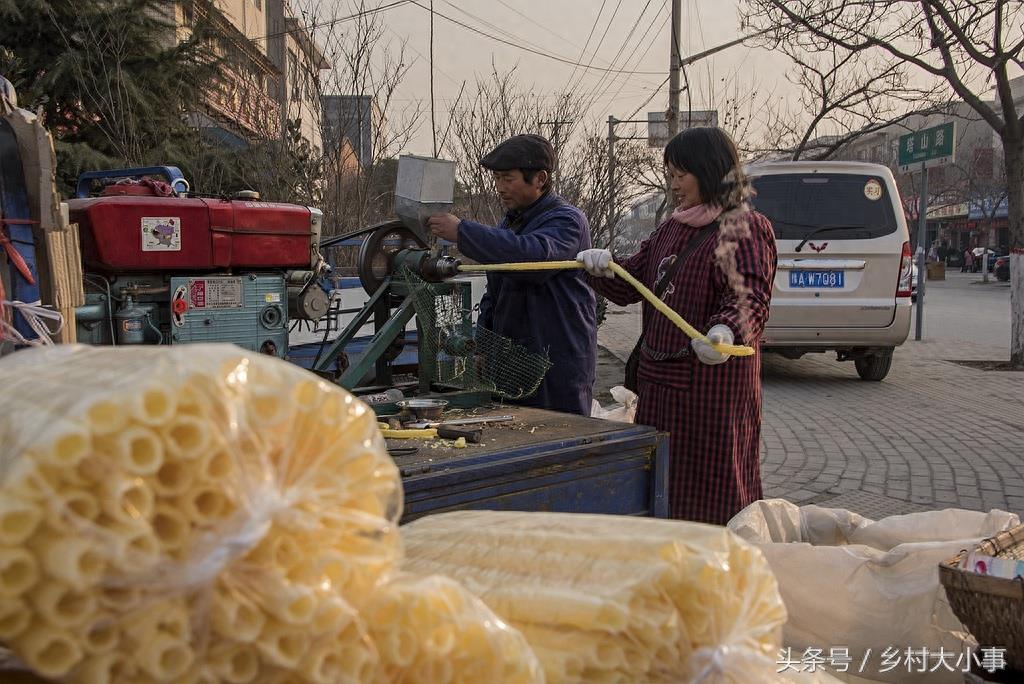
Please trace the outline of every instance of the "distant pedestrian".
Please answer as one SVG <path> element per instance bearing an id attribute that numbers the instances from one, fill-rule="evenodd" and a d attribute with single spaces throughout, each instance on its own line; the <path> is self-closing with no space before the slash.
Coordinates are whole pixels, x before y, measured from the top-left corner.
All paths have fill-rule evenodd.
<path id="1" fill-rule="evenodd" d="M 969 248 L 964 251 L 964 257 L 961 272 L 973 272 L 974 256 L 972 250 Z"/>

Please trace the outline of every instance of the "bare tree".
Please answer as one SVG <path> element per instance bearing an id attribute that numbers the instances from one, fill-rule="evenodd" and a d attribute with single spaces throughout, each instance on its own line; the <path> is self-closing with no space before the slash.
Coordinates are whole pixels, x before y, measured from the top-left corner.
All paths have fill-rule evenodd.
<path id="1" fill-rule="evenodd" d="M 477 220 L 496 225 L 504 212 L 494 192 L 490 173 L 479 165 L 479 160 L 501 142 L 514 135 L 541 132 L 543 121 L 569 121 L 575 118 L 579 102 L 568 95 L 549 105 L 519 84 L 516 69 L 501 73 L 493 66 L 489 74 L 477 77 L 474 92 L 461 101 L 455 103 L 449 111 L 449 135 L 441 142 L 440 155 L 456 160 L 461 208 Z M 564 184 L 564 174 L 570 166 L 566 164 L 567 150 L 574 144 L 575 123 L 569 123 L 559 130 L 559 182 Z"/>
<path id="2" fill-rule="evenodd" d="M 978 246 L 986 248 L 982 255 L 983 263 L 982 267 L 983 281 L 988 283 L 989 273 L 987 266 L 987 250 L 990 240 L 990 231 L 997 214 L 1008 198 L 1008 187 L 1004 164 L 999 151 L 988 148 L 978 148 L 966 151 L 951 169 L 957 176 L 960 181 L 957 185 L 956 199 L 968 206 L 970 213 L 979 216 L 978 234 Z"/>
<path id="3" fill-rule="evenodd" d="M 808 54 L 819 55 L 838 49 L 872 58 L 893 60 L 933 85 L 948 88 L 992 127 L 1002 144 L 1008 192 L 1012 282 L 1011 295 L 1012 325 L 1010 360 L 1013 367 L 1024 367 L 1024 101 L 1015 100 L 1011 87 L 1010 66 L 1024 67 L 1024 2 L 1012 0 L 746 0 L 745 22 L 757 29 L 774 29 L 773 37 L 781 44 L 795 45 Z M 998 99 L 990 102 L 983 97 L 988 82 L 994 83 Z"/>
<path id="4" fill-rule="evenodd" d="M 785 78 L 798 89 L 799 98 L 766 112 L 770 125 L 766 127 L 761 150 L 765 153 L 797 160 L 804 158 L 817 160 L 829 158 L 856 140 L 914 117 L 944 110 L 949 95 L 937 84 L 929 88 L 917 87 L 910 83 L 906 67 L 895 59 L 871 59 L 864 54 L 829 45 L 809 54 L 799 44 L 781 41 L 775 46 L 787 54 L 793 64 Z"/>
<path id="5" fill-rule="evenodd" d="M 384 23 L 372 5 L 362 1 L 349 8 L 342 3 L 320 3 L 315 0 L 278 0 L 272 13 L 283 18 L 283 25 L 272 27 L 265 38 L 267 56 L 277 63 L 279 73 L 263 74 L 254 68 L 261 62 L 260 54 L 228 60 L 231 78 L 226 79 L 223 114 L 248 141 L 243 149 L 225 149 L 221 146 L 207 146 L 203 187 L 219 188 L 231 183 L 258 189 L 268 199 L 320 206 L 325 215 L 325 235 L 348 232 L 380 221 L 391 215 L 395 170 L 394 158 L 404 149 L 416 131 L 421 110 L 414 104 L 400 105 L 394 95 L 411 67 L 404 43 L 392 44 L 386 37 Z M 261 48 L 259 40 L 234 47 L 235 51 Z M 324 104 L 334 98 L 333 116 L 326 116 Z"/>
<path id="6" fill-rule="evenodd" d="M 386 28 L 379 14 L 366 13 L 366 2 L 355 3 L 356 17 L 351 22 L 333 23 L 334 17 L 324 12 L 338 13 L 338 6 L 305 0 L 306 4 L 302 13 L 307 21 L 327 27 L 315 33 L 334 68 L 318 79 L 318 91 L 321 95 L 358 99 L 358 106 L 351 107 L 336 120 L 321 122 L 325 146 L 325 165 L 328 171 L 328 188 L 325 199 L 325 212 L 335 232 L 342 233 L 380 221 L 392 214 L 392 199 L 396 169 L 393 161 L 408 145 L 421 123 L 423 110 L 418 102 L 400 103 L 395 95 L 412 65 L 405 41 L 394 43 L 386 38 Z M 342 134 L 345 129 L 358 132 L 350 147 L 343 143 Z"/>
<path id="7" fill-rule="evenodd" d="M 504 212 L 494 191 L 490 173 L 479 165 L 479 160 L 499 143 L 516 134 L 545 132 L 546 122 L 560 122 L 557 137 L 551 136 L 552 142 L 557 144 L 558 167 L 555 176 L 558 191 L 572 204 L 580 208 L 588 218 L 593 244 L 607 247 L 611 235 L 610 226 L 615 225 L 632 203 L 653 190 L 664 191 L 664 176 L 660 159 L 637 141 L 622 141 L 616 144 L 616 182 L 613 193 L 608 172 L 608 144 L 598 125 L 588 126 L 579 120 L 582 99 L 567 93 L 551 102 L 535 95 L 532 89 L 519 83 L 517 71 L 500 72 L 492 66 L 490 73 L 478 78 L 473 92 L 448 111 L 450 130 L 442 146 L 441 154 L 457 161 L 458 209 L 476 220 L 497 225 Z"/>

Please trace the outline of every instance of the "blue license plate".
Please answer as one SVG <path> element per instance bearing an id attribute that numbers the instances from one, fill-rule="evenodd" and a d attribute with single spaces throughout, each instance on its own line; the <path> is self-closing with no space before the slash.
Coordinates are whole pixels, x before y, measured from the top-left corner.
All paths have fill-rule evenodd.
<path id="1" fill-rule="evenodd" d="M 816 270 L 812 271 L 808 270 L 795 270 L 789 272 L 789 283 L 791 288 L 836 289 L 840 289 L 844 287 L 844 272 L 840 270 Z"/>

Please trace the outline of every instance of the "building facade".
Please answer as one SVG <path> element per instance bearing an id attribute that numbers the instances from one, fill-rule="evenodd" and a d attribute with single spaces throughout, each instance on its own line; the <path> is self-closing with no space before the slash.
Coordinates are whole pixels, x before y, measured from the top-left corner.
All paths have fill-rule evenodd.
<path id="1" fill-rule="evenodd" d="M 369 95 L 327 95 L 322 98 L 324 125 L 324 146 L 329 152 L 340 150 L 342 141 L 347 139 L 360 166 L 365 169 L 372 165 L 377 141 L 381 136 L 381 130 L 385 123 L 380 109 L 375 99 Z"/>
<path id="2" fill-rule="evenodd" d="M 268 15 L 268 34 L 267 43 L 268 55 L 281 75 L 276 84 L 274 95 L 280 107 L 281 123 L 283 127 L 289 122 L 297 122 L 300 134 L 310 145 L 317 156 L 323 151 L 322 130 L 323 121 L 320 103 L 320 73 L 331 68 L 321 49 L 308 30 L 301 25 L 295 13 L 287 0 L 266 0 Z"/>
<path id="3" fill-rule="evenodd" d="M 320 71 L 331 68 L 309 31 L 300 24 L 286 0 L 192 0 L 176 4 L 174 20 L 178 40 L 187 37 L 199 21 L 207 23 L 212 28 L 211 49 L 214 58 L 221 60 L 220 77 L 212 80 L 204 90 L 201 106 L 190 115 L 191 122 L 214 139 L 228 145 L 243 147 L 252 142 L 280 138 L 286 130 L 288 121 L 300 121 L 301 136 L 318 152 L 322 149 L 318 88 Z"/>
<path id="4" fill-rule="evenodd" d="M 918 226 L 921 173 L 918 169 L 903 171 L 898 166 L 900 136 L 951 121 L 955 122 L 956 156 L 951 163 L 928 169 L 927 245 L 937 244 L 951 253 L 961 254 L 968 248 L 985 246 L 1004 251 L 1009 243 L 1006 207 L 1006 181 L 1000 140 L 991 127 L 966 102 L 951 102 L 949 113 L 915 117 L 855 140 L 832 155 L 832 159 L 880 163 L 890 167 L 896 177 L 911 231 L 915 234 Z M 1010 82 L 1015 103 L 1024 102 L 1024 76 Z M 991 104 L 998 109 L 998 100 L 991 100 Z"/>

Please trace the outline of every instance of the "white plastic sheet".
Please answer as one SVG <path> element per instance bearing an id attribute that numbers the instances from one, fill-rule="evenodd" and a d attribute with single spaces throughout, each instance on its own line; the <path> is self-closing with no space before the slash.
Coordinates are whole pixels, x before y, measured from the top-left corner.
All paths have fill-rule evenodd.
<path id="1" fill-rule="evenodd" d="M 960 684 L 964 675 L 942 666 L 934 671 L 922 672 L 905 657 L 907 647 L 936 654 L 942 649 L 959 654 L 972 645 L 969 635 L 951 610 L 938 578 L 938 564 L 980 541 L 1020 523 L 1017 515 L 997 510 L 985 513 L 954 509 L 909 514 L 873 521 L 850 511 L 812 506 L 799 507 L 781 499 L 757 501 L 736 515 L 727 526 L 740 537 L 760 547 L 774 572 L 790 618 L 784 629 L 784 645 L 791 648 L 795 659 L 807 649 L 822 649 L 827 658 L 832 648 L 846 648 L 853 661 L 849 673 L 874 681 Z M 901 650 L 900 664 L 885 672 L 892 659 L 883 662 L 883 652 L 892 648 Z"/>
<path id="2" fill-rule="evenodd" d="M 609 391 L 616 403 L 604 408 L 597 401 L 593 399 L 591 417 L 627 423 L 634 423 L 638 398 L 636 394 L 622 386 L 615 386 Z"/>

